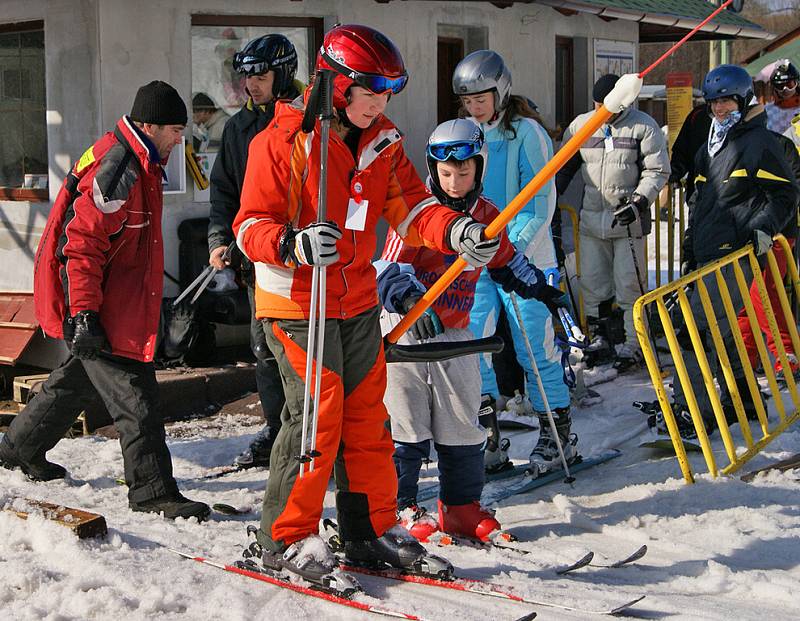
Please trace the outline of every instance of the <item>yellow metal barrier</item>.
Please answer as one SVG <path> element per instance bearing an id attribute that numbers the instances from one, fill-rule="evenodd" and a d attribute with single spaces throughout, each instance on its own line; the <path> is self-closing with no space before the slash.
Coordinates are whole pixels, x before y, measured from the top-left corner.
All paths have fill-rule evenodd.
<path id="1" fill-rule="evenodd" d="M 571 205 L 564 203 L 559 203 L 558 207 L 566 212 L 570 218 L 573 237 L 573 246 L 575 250 L 575 267 L 578 280 L 580 283 L 580 251 L 579 218 L 577 212 Z M 578 322 L 582 330 L 586 332 L 587 328 L 585 312 L 582 292 L 582 288 L 578 285 L 577 290 L 577 298 L 576 302 L 578 306 L 577 311 L 579 314 Z"/>
<path id="2" fill-rule="evenodd" d="M 714 476 L 733 473 L 800 417 L 800 397 L 780 335 L 778 325 L 758 262 L 751 244 L 690 274 L 643 295 L 634 305 L 634 324 L 655 391 L 686 483 L 694 483 L 694 477 L 677 425 L 654 349 L 647 332 L 646 314 L 649 306 L 655 306 L 663 328 L 675 368 L 675 382 L 680 382 L 685 398 L 709 472 Z M 675 299 L 692 344 L 729 464 L 720 468 L 707 433 L 669 310 L 666 305 L 666 297 Z M 779 420 L 768 420 L 756 378 L 748 357 L 737 316 L 740 309 L 735 309 L 722 271 L 731 268 L 743 303 L 743 308 L 753 334 L 759 358 L 770 388 Z M 745 260 L 753 275 L 784 377 L 794 408 L 793 412 L 787 414 L 750 295 L 751 282 L 747 282 L 740 262 Z M 717 322 L 722 310 L 730 326 L 735 347 L 735 353 L 739 358 L 756 415 L 760 437 L 756 439 L 747 417 L 725 344 Z M 736 448 L 717 390 L 709 361 L 709 354 L 715 355 L 721 370 L 720 383 L 724 380 L 731 397 L 746 448 Z M 800 352 L 800 337 L 774 254 L 772 250 L 767 253 L 765 269 L 770 270 L 795 352 Z M 702 306 L 713 345 L 706 351 L 687 294 L 688 286 L 694 286 Z M 778 236 L 774 242 L 780 245 L 787 259 L 787 275 L 796 296 L 800 293 L 800 278 L 789 244 L 783 236 Z M 713 278 L 722 303 L 722 309 L 714 307 L 708 292 L 707 278 Z"/>

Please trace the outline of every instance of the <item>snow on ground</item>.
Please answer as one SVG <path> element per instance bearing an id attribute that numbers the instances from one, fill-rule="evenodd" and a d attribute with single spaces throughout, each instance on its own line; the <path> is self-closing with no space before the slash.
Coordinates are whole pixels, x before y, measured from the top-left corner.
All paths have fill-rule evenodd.
<path id="1" fill-rule="evenodd" d="M 462 575 L 489 579 L 513 587 L 532 598 L 601 607 L 646 594 L 647 598 L 627 612 L 629 617 L 655 619 L 796 619 L 800 613 L 800 498 L 797 472 L 769 474 L 748 485 L 737 478 L 699 477 L 695 486 L 684 485 L 676 460 L 638 447 L 646 428 L 645 417 L 630 406 L 632 400 L 654 398 L 644 371 L 592 386 L 605 398 L 602 403 L 574 411 L 575 429 L 584 456 L 615 446 L 622 449 L 623 457 L 578 474 L 573 489 L 560 482 L 502 502 L 497 506 L 500 520 L 532 553 L 437 548 L 435 552 L 448 556 Z M 237 559 L 245 542 L 245 525 L 258 523 L 265 472 L 248 471 L 210 480 L 199 479 L 208 468 L 226 464 L 247 444 L 259 427 L 229 415 L 171 424 L 169 441 L 180 486 L 186 495 L 210 503 L 226 503 L 252 512 L 244 516 L 213 515 L 211 522 L 171 521 L 127 510 L 126 490 L 113 481 L 123 472 L 117 441 L 96 437 L 62 440 L 48 457 L 69 467 L 70 480 L 34 484 L 20 473 L 0 469 L 0 506 L 11 504 L 17 496 L 45 500 L 104 514 L 109 525 L 108 539 L 79 541 L 62 527 L 35 516 L 24 522 L 8 512 L 0 512 L 0 619 L 62 621 L 84 619 L 227 619 L 361 619 L 367 615 L 178 558 L 166 549 L 167 545 L 228 563 Z M 421 586 L 365 577 L 360 579 L 372 597 L 430 619 L 511 620 L 537 609 L 540 619 L 582 619 L 584 615 Z M 553 567 L 576 560 L 591 548 L 598 563 L 626 555 L 646 543 L 650 552 L 638 564 L 620 569 L 586 568 L 564 578 L 554 574 Z M 784 433 L 745 469 L 800 452 L 800 428 Z M 511 432 L 513 459 L 525 460 L 537 436 L 535 432 Z M 690 455 L 697 471 L 705 472 L 700 455 Z M 325 515 L 333 515 L 333 494 L 328 492 Z M 436 477 L 434 465 L 423 472 L 426 480 Z"/>

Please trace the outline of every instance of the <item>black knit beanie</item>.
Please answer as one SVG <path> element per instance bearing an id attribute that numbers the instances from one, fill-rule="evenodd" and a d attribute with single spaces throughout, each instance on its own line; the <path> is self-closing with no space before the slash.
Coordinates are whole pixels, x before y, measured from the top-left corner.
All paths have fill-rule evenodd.
<path id="1" fill-rule="evenodd" d="M 607 74 L 600 77 L 594 84 L 592 93 L 593 101 L 602 104 L 605 98 L 613 89 L 619 79 L 619 76 L 612 74 Z"/>
<path id="2" fill-rule="evenodd" d="M 187 109 L 184 102 L 176 90 L 166 82 L 156 80 L 140 87 L 136 95 L 129 117 L 134 121 L 159 125 L 186 125 L 188 120 Z"/>

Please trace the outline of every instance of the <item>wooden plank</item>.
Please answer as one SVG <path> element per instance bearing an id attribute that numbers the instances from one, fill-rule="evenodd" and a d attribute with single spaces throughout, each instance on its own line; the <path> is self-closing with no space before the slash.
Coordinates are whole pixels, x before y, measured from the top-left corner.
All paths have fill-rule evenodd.
<path id="1" fill-rule="evenodd" d="M 755 479 L 756 476 L 761 473 L 774 470 L 785 471 L 796 468 L 800 468 L 800 454 L 796 454 L 796 455 L 748 473 L 744 474 L 741 478 L 742 481 L 749 482 Z"/>
<path id="2" fill-rule="evenodd" d="M 39 384 L 45 381 L 49 376 L 49 374 L 35 374 L 37 375 L 18 376 L 13 379 L 13 397 L 16 402 L 23 404 L 27 403 L 29 393 Z"/>
<path id="3" fill-rule="evenodd" d="M 107 535 L 107 525 L 105 519 L 102 515 L 51 503 L 24 498 L 15 498 L 2 509 L 11 512 L 23 519 L 27 519 L 29 515 L 40 515 L 47 519 L 55 522 L 70 529 L 81 539 L 96 537 L 103 537 Z"/>
<path id="4" fill-rule="evenodd" d="M 0 328 L 31 330 L 35 331 L 39 327 L 35 324 L 26 323 L 12 322 L 0 321 Z"/>

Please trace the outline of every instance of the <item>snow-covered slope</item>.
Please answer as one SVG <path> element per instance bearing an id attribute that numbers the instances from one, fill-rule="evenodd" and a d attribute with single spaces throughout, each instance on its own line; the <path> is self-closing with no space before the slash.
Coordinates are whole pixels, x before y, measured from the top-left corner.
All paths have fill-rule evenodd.
<path id="1" fill-rule="evenodd" d="M 627 613 L 638 618 L 723 619 L 796 619 L 800 614 L 800 496 L 796 472 L 773 473 L 748 485 L 735 478 L 713 480 L 703 475 L 693 487 L 684 485 L 675 459 L 654 454 L 638 446 L 646 428 L 645 417 L 630 406 L 633 399 L 653 399 L 647 376 L 642 372 L 593 386 L 604 398 L 604 402 L 574 412 L 575 427 L 584 455 L 614 446 L 623 450 L 623 457 L 579 474 L 573 489 L 561 482 L 502 502 L 498 508 L 499 521 L 522 540 L 531 554 L 463 549 L 436 549 L 454 562 L 461 574 L 505 583 L 534 598 L 601 607 L 645 594 L 647 598 Z M 229 563 L 241 554 L 247 524 L 258 524 L 265 472 L 248 471 L 210 480 L 199 480 L 207 468 L 229 463 L 258 429 L 228 415 L 170 425 L 170 445 L 180 486 L 187 496 L 211 503 L 221 502 L 253 511 L 242 517 L 215 513 L 211 522 L 171 521 L 127 510 L 126 489 L 113 481 L 123 472 L 118 442 L 97 437 L 63 440 L 48 457 L 67 466 L 71 476 L 67 481 L 33 484 L 20 473 L 0 469 L 0 506 L 11 504 L 16 496 L 45 500 L 104 514 L 110 527 L 107 540 L 79 541 L 62 527 L 36 517 L 24 521 L 0 511 L 0 620 L 132 619 L 353 619 L 366 615 L 183 560 L 165 550 L 168 545 Z M 429 619 L 516 619 L 536 609 L 540 619 L 586 618 L 579 614 L 364 577 L 360 578 L 370 594 Z M 646 557 L 635 565 L 620 569 L 586 568 L 566 577 L 556 576 L 552 568 L 595 550 L 597 562 L 622 556 L 643 544 L 650 548 Z M 800 428 L 785 433 L 751 464 L 753 468 L 800 451 Z M 512 434 L 512 458 L 524 461 L 536 440 L 536 431 Z M 333 495 L 326 498 L 326 515 L 333 515 Z M 704 472 L 700 456 L 691 456 L 699 472 Z M 433 478 L 436 468 L 430 467 L 424 476 Z"/>

